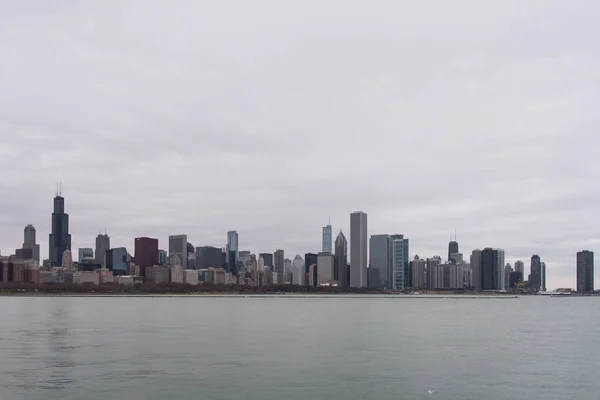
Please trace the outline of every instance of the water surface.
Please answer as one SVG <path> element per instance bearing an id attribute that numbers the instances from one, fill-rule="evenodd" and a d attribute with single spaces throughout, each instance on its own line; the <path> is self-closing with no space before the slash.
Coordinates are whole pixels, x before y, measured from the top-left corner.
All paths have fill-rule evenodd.
<path id="1" fill-rule="evenodd" d="M 86 399 L 90 400 L 119 399 L 287 399 L 462 399 L 600 399 L 600 298 L 565 298 L 531 297 L 511 299 L 292 298 L 222 298 L 0 297 L 0 399 Z"/>

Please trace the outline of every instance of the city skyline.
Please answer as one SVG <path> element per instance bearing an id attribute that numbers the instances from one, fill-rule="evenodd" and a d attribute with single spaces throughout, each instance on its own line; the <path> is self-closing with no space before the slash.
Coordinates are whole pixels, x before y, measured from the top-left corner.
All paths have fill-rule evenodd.
<path id="1" fill-rule="evenodd" d="M 25 2 L 9 2 L 0 16 L 3 56 L 0 71 L 0 95 L 0 166 L 4 174 L 0 184 L 0 248 L 4 255 L 21 246 L 23 225 L 35 225 L 43 259 L 47 258 L 49 226 L 47 196 L 61 180 L 71 216 L 72 249 L 92 246 L 99 229 L 108 231 L 114 246 L 133 248 L 133 237 L 156 237 L 164 250 L 169 235 L 185 232 L 194 245 L 223 246 L 223 233 L 235 228 L 240 233 L 240 248 L 263 252 L 284 249 L 289 256 L 321 249 L 320 230 L 330 216 L 334 234 L 341 228 L 349 237 L 348 212 L 360 208 L 369 214 L 369 234 L 402 233 L 411 239 L 410 256 L 446 255 L 448 232 L 458 229 L 462 253 L 489 246 L 505 249 L 508 263 L 538 254 L 547 262 L 548 287 L 575 286 L 573 254 L 584 249 L 600 251 L 600 232 L 594 221 L 600 216 L 599 171 L 593 160 L 600 141 L 596 108 L 600 95 L 595 85 L 598 68 L 598 9 L 589 0 L 566 11 L 555 3 L 530 5 L 498 1 L 436 4 L 436 19 L 426 4 L 381 1 L 379 8 L 334 0 L 321 5 L 264 3 L 271 12 L 239 2 L 243 17 L 232 16 L 227 4 L 212 4 L 210 14 L 196 1 L 174 7 L 160 2 L 145 6 L 145 18 L 119 11 L 121 3 L 87 3 L 81 7 L 29 8 Z"/>
<path id="2" fill-rule="evenodd" d="M 538 255 L 535 254 L 531 256 L 531 263 L 529 268 L 525 267 L 525 274 L 522 279 L 527 280 L 529 274 L 530 280 L 533 272 L 533 285 L 536 289 L 543 291 L 549 287 L 548 283 L 548 276 L 546 272 L 546 262 L 541 262 Z M 139 239 L 156 241 L 158 246 L 162 246 L 158 238 L 147 238 L 149 237 L 134 238 L 134 244 L 133 249 L 128 245 L 120 246 L 111 245 L 111 237 L 105 232 L 97 235 L 96 240 L 96 250 L 93 255 L 97 258 L 102 253 L 98 251 L 99 246 L 102 248 L 107 250 L 124 249 L 126 255 L 128 253 L 135 254 L 131 251 L 136 249 Z M 67 224 L 68 222 L 69 215 L 66 211 L 65 198 L 57 193 L 56 197 L 54 199 L 53 213 L 52 222 L 56 219 L 67 218 Z M 244 252 L 266 257 L 271 260 L 270 263 L 275 267 L 274 258 L 279 258 L 277 269 L 277 271 L 281 273 L 284 258 L 282 253 L 286 250 L 279 250 L 268 253 L 260 253 L 256 252 L 252 249 L 246 249 Z M 225 246 L 216 247 L 225 251 L 229 247 L 229 243 L 233 243 L 236 251 L 228 253 L 232 255 L 239 253 L 238 235 L 238 231 L 228 231 L 226 234 L 226 242 Z M 503 274 L 504 268 L 499 266 L 504 265 L 505 255 L 505 249 L 499 249 L 502 253 L 501 257 L 495 267 L 495 272 L 498 276 L 497 287 L 506 287 L 505 279 Z M 173 245 L 173 241 L 180 241 L 183 243 L 178 247 L 189 247 L 190 243 L 187 240 L 187 234 L 181 235 L 169 235 L 168 239 L 169 247 Z M 31 224 L 27 224 L 24 228 L 25 241 L 31 242 L 31 238 L 35 238 L 36 227 Z M 359 223 L 364 218 L 366 223 L 366 214 L 359 212 L 353 212 L 349 214 L 349 221 L 351 221 L 354 216 L 362 215 L 363 216 L 355 220 Z M 412 261 L 413 257 L 418 256 L 426 260 L 435 256 L 434 254 L 422 255 L 411 253 L 409 251 L 408 257 Z M 367 238 L 367 243 L 370 243 L 373 237 L 387 236 L 384 234 L 379 233 L 373 234 L 369 233 L 373 230 L 367 228 L 368 233 Z M 448 248 L 451 249 L 457 249 L 459 245 L 457 241 L 451 238 Z M 321 247 L 324 243 L 325 233 L 325 228 L 322 228 L 321 237 Z M 367 259 L 367 265 L 370 265 L 371 261 L 371 256 L 370 249 L 367 249 L 368 254 Z M 55 217 L 57 209 L 59 214 L 64 212 L 65 217 Z M 483 279 L 483 277 L 477 275 L 483 272 L 473 272 L 477 279 Z M 392 239 L 396 237 L 403 238 L 403 235 L 387 235 Z M 85 247 L 74 247 L 74 253 L 77 254 L 76 248 L 84 251 Z M 515 266 L 519 265 L 519 263 L 523 263 L 523 260 L 515 260 Z M 406 277 L 406 282 L 412 282 L 412 277 Z M 567 285 L 557 285 L 554 287 L 571 287 Z M 337 271 L 337 267 L 333 267 L 335 263 L 332 258 L 332 267 Z M 326 227 L 328 231 L 331 229 L 331 223 Z M 402 242 L 408 243 L 408 239 L 404 238 Z M 509 261 L 507 265 L 511 265 L 509 257 L 505 260 Z M 391 272 L 399 270 L 394 264 L 394 270 Z M 408 265 L 408 271 L 412 272 L 412 268 Z M 10 253 L 0 253 L 4 256 L 9 255 Z M 70 255 L 71 259 L 75 262 L 75 257 Z M 195 248 L 194 255 L 196 255 L 196 249 L 200 248 L 203 246 Z M 69 246 L 70 244 L 71 236 L 69 233 Z M 350 255 L 347 260 L 350 264 Z M 577 276 L 577 261 L 576 264 L 576 274 Z M 367 248 L 369 248 L 371 244 L 367 244 Z M 277 256 L 277 252 L 281 252 L 279 256 Z M 471 263 L 474 261 L 471 255 Z M 391 285 L 385 285 L 383 286 L 391 287 Z M 330 274 L 333 276 L 333 269 Z M 442 260 L 443 262 L 452 260 Z M 475 252 L 478 250 L 474 249 L 472 250 Z M 102 263 L 102 261 L 97 261 L 98 263 Z M 39 243 L 35 244 L 39 247 Z M 227 270 L 231 267 L 227 266 Z M 540 276 L 535 274 L 543 274 Z M 505 277 L 508 278 L 508 273 Z M 402 256 L 405 258 L 406 254 Z M 574 284 L 573 288 L 577 286 Z M 449 249 L 448 254 L 451 252 Z M 361 231 L 364 228 L 360 228 Z M 598 285 L 595 282 L 594 285 Z M 535 263 L 532 261 L 536 260 Z M 299 255 L 300 253 L 295 253 Z M 398 275 L 396 275 L 397 280 Z M 398 286 L 397 281 L 396 284 Z"/>

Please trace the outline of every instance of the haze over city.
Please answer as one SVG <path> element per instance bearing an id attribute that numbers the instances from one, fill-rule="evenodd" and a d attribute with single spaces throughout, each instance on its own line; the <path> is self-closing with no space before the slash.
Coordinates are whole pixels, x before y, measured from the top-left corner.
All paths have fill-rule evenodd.
<path id="1" fill-rule="evenodd" d="M 238 2 L 204 5 L 188 3 L 174 7 L 162 2 L 134 2 L 5 4 L 0 15 L 0 185 L 0 252 L 5 256 L 21 245 L 24 225 L 36 225 L 42 258 L 47 258 L 52 201 L 57 181 L 62 181 L 72 236 L 72 248 L 92 247 L 99 230 L 109 232 L 112 246 L 132 249 L 135 236 L 151 236 L 166 244 L 169 235 L 185 233 L 194 245 L 225 246 L 227 230 L 238 230 L 240 248 L 258 253 L 284 249 L 288 256 L 320 251 L 322 227 L 331 219 L 334 235 L 341 229 L 349 233 L 349 213 L 359 209 L 369 214 L 368 234 L 402 233 L 411 239 L 411 256 L 444 255 L 453 230 L 465 255 L 475 248 L 494 247 L 505 249 L 507 262 L 524 261 L 528 270 L 530 256 L 538 253 L 547 265 L 547 287 L 575 287 L 576 251 L 600 249 L 599 163 L 594 162 L 599 144 L 597 110 L 600 76 L 600 52 L 593 38 L 599 36 L 600 5 L 592 1 L 519 3 L 463 1 L 431 6 L 406 2 L 307 2 L 284 5 L 277 1 Z"/>

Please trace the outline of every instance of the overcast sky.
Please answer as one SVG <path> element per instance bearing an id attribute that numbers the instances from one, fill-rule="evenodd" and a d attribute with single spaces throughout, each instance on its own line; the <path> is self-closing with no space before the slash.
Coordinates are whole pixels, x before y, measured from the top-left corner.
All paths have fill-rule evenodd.
<path id="1" fill-rule="evenodd" d="M 24 225 L 35 224 L 43 258 L 48 256 L 48 237 L 56 181 L 61 181 L 71 224 L 72 248 L 93 246 L 99 229 L 107 229 L 113 246 L 126 246 L 133 255 L 134 236 L 157 236 L 165 249 L 168 235 L 186 233 L 193 245 L 225 245 L 227 230 L 237 229 L 241 248 L 263 253 L 285 248 L 287 258 L 321 249 L 321 228 L 331 218 L 335 237 L 341 228 L 349 237 L 349 213 L 359 209 L 368 213 L 368 233 L 403 233 L 411 239 L 411 256 L 446 255 L 450 232 L 457 228 L 460 248 L 467 258 L 473 248 L 498 247 L 506 249 L 507 261 L 526 260 L 538 253 L 547 264 L 548 287 L 575 286 L 575 254 L 580 249 L 600 250 L 600 113 L 600 2 L 594 0 L 494 1 L 469 0 L 447 1 L 291 1 L 271 0 L 202 2 L 194 1 L 0 1 L 0 251 L 6 256 L 22 245 Z"/>

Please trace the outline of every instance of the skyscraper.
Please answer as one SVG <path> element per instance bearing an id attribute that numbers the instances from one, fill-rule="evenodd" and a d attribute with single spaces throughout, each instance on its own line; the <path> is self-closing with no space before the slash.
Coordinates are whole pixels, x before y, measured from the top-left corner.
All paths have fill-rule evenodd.
<path id="1" fill-rule="evenodd" d="M 145 277 L 145 269 L 148 267 L 154 266 L 159 264 L 159 242 L 157 238 L 139 237 L 134 239 L 134 252 L 135 264 L 139 266 L 141 275 Z"/>
<path id="2" fill-rule="evenodd" d="M 237 231 L 228 231 L 227 234 L 227 247 L 226 245 L 227 251 L 227 271 L 237 276 L 237 263 L 239 259 L 238 235 Z"/>
<path id="3" fill-rule="evenodd" d="M 71 250 L 67 249 L 63 252 L 61 260 L 61 266 L 62 266 L 68 270 L 73 270 L 73 260 Z"/>
<path id="4" fill-rule="evenodd" d="M 370 236 L 369 247 L 370 260 L 369 269 L 369 287 L 380 289 L 393 289 L 395 285 L 394 258 L 394 248 L 391 236 L 386 234 L 374 235 Z"/>
<path id="5" fill-rule="evenodd" d="M 363 287 L 367 287 L 367 272 L 368 258 L 367 253 L 368 249 L 367 224 L 367 214 L 360 211 L 358 211 L 351 214 L 350 219 L 350 286 L 359 288 Z"/>
<path id="6" fill-rule="evenodd" d="M 485 248 L 481 253 L 481 286 L 482 290 L 504 290 L 504 265 L 505 267 L 504 258 L 504 250 L 489 248 Z"/>
<path id="7" fill-rule="evenodd" d="M 270 267 L 268 268 L 273 269 L 274 264 L 273 261 L 273 254 L 269 253 L 260 253 L 259 256 L 263 258 L 265 267 Z"/>
<path id="8" fill-rule="evenodd" d="M 318 261 L 318 255 L 313 253 L 306 253 L 305 256 L 305 284 L 308 286 L 315 286 L 318 284 L 317 279 L 317 275 L 316 271 L 312 275 L 310 274 L 311 268 L 316 269 Z"/>
<path id="9" fill-rule="evenodd" d="M 273 283 L 282 284 L 284 283 L 283 279 L 284 273 L 284 250 L 279 249 L 275 251 L 274 256 L 274 270 L 277 274 L 277 279 L 278 281 Z"/>
<path id="10" fill-rule="evenodd" d="M 329 284 L 333 282 L 334 274 L 334 257 L 331 253 L 325 252 L 319 252 L 317 258 L 317 284 Z"/>
<path id="11" fill-rule="evenodd" d="M 183 268 L 183 269 L 187 269 L 188 262 L 187 251 L 187 235 L 182 234 L 180 235 L 173 235 L 169 236 L 169 258 L 171 259 L 177 256 L 179 259 Z M 169 263 L 172 265 L 172 262 Z"/>
<path id="12" fill-rule="evenodd" d="M 40 246 L 36 242 L 36 230 L 33 225 L 29 224 L 24 229 L 24 242 L 22 248 L 25 249 L 31 249 L 33 254 L 33 260 L 39 263 L 40 259 Z"/>
<path id="13" fill-rule="evenodd" d="M 457 241 L 456 240 L 452 240 L 449 242 L 448 251 L 448 262 L 451 263 L 453 262 L 452 255 L 455 254 L 459 253 L 459 246 Z"/>
<path id="14" fill-rule="evenodd" d="M 220 248 L 209 246 L 204 246 L 200 247 L 196 247 L 196 269 L 221 268 L 222 266 L 222 249 Z"/>
<path id="15" fill-rule="evenodd" d="M 106 267 L 106 253 L 110 248 L 110 237 L 106 234 L 99 234 L 96 239 L 95 250 L 95 257 L 96 263 L 101 265 L 102 267 Z"/>
<path id="16" fill-rule="evenodd" d="M 297 285 L 303 285 L 305 278 L 305 263 L 303 258 L 299 255 L 297 255 L 292 262 L 292 266 L 293 270 L 292 275 L 292 284 Z"/>
<path id="17" fill-rule="evenodd" d="M 94 252 L 92 248 L 79 248 L 78 251 L 78 262 L 80 262 L 80 263 L 85 259 L 93 259 L 94 257 Z"/>
<path id="18" fill-rule="evenodd" d="M 52 216 L 52 232 L 49 236 L 49 258 L 51 263 L 55 266 L 62 266 L 62 257 L 65 250 L 71 250 L 71 236 L 69 233 L 69 215 L 65 213 L 64 200 L 59 191 L 54 199 L 54 206 Z"/>
<path id="19" fill-rule="evenodd" d="M 510 263 L 507 263 L 504 269 L 505 278 L 504 279 L 504 290 L 509 290 L 510 288 L 510 275 L 513 271 L 514 272 L 512 267 Z"/>
<path id="20" fill-rule="evenodd" d="M 514 267 L 515 272 L 520 272 L 522 278 L 524 275 L 524 263 L 521 261 L 516 261 Z"/>
<path id="21" fill-rule="evenodd" d="M 393 247 L 393 259 L 395 278 L 395 283 L 393 288 L 399 290 L 403 290 L 411 286 L 407 281 L 410 279 L 410 275 L 407 271 L 409 266 L 408 255 L 408 239 L 404 238 L 404 236 L 400 234 L 396 234 L 391 236 Z"/>
<path id="22" fill-rule="evenodd" d="M 584 293 L 590 293 L 594 292 L 594 253 L 590 251 L 585 250 L 577 253 L 577 292 Z"/>
<path id="23" fill-rule="evenodd" d="M 470 263 L 472 272 L 471 279 L 471 286 L 476 290 L 482 290 L 482 250 L 476 249 L 472 251 L 470 259 Z"/>
<path id="24" fill-rule="evenodd" d="M 412 282 L 411 287 L 414 289 L 427 289 L 426 273 L 426 269 L 427 261 L 419 258 L 417 254 L 413 260 L 410 264 L 412 272 Z"/>
<path id="25" fill-rule="evenodd" d="M 326 252 L 327 253 L 332 254 L 332 228 L 330 224 L 329 224 L 325 226 L 324 226 L 322 232 L 323 236 L 322 237 L 322 252 Z"/>
<path id="26" fill-rule="evenodd" d="M 158 265 L 163 266 L 167 265 L 168 252 L 165 250 L 160 250 L 159 248 L 158 255 Z"/>
<path id="27" fill-rule="evenodd" d="M 541 290 L 545 292 L 547 290 L 546 287 L 546 266 L 545 262 L 542 262 L 541 265 Z"/>
<path id="28" fill-rule="evenodd" d="M 334 274 L 334 279 L 339 282 L 342 287 L 349 287 L 349 279 L 347 271 L 347 241 L 345 236 L 341 230 L 336 239 L 335 244 Z"/>
<path id="29" fill-rule="evenodd" d="M 529 281 L 530 288 L 535 292 L 539 292 L 541 288 L 542 284 L 542 271 L 541 260 L 538 255 L 533 255 L 531 258 Z"/>

